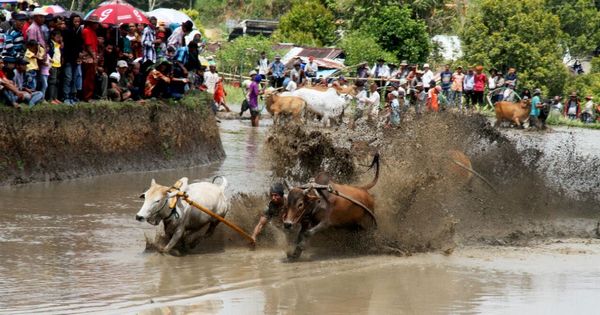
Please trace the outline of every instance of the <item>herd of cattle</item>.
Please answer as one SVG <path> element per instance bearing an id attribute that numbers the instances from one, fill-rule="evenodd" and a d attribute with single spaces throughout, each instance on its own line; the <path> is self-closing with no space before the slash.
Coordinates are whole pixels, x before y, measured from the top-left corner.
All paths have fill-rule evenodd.
<path id="1" fill-rule="evenodd" d="M 337 124 L 341 123 L 345 111 L 357 94 L 357 87 L 353 85 L 345 87 L 335 86 L 330 87 L 316 86 L 303 87 L 292 92 L 279 92 L 278 90 L 270 88 L 265 91 L 265 102 L 267 111 L 272 115 L 274 124 L 279 124 L 281 115 L 290 116 L 295 120 L 300 121 L 304 113 L 309 112 L 317 115 L 324 126 L 328 127 L 332 122 Z M 522 100 L 516 103 L 504 101 L 495 103 L 496 126 L 500 126 L 502 122 L 506 121 L 520 127 L 529 119 L 529 114 L 531 110 L 531 100 Z"/>

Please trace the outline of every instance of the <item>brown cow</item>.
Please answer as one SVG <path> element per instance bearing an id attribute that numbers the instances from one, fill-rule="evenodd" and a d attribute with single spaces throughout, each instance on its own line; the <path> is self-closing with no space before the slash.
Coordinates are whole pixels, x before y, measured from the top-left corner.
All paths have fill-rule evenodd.
<path id="1" fill-rule="evenodd" d="M 291 114 L 296 121 L 300 120 L 300 116 L 306 106 L 306 102 L 302 98 L 293 96 L 283 96 L 277 95 L 277 93 L 272 91 L 268 91 L 264 94 L 266 95 L 265 101 L 267 110 L 273 117 L 273 122 L 276 126 L 278 122 L 280 114 Z"/>
<path id="2" fill-rule="evenodd" d="M 331 190 L 316 188 L 310 184 L 305 188 L 294 187 L 289 192 L 287 202 L 287 212 L 284 219 L 284 229 L 291 229 L 296 222 L 302 224 L 297 238 L 294 251 L 287 254 L 289 259 L 295 259 L 300 256 L 308 239 L 316 233 L 331 227 L 358 227 L 362 229 L 368 229 L 376 224 L 375 219 L 372 212 L 374 208 L 374 197 L 367 191 L 377 184 L 379 173 L 379 154 L 376 152 L 371 167 L 375 166 L 376 172 L 375 176 L 371 183 L 361 187 L 338 184 L 330 181 L 329 176 L 323 173 L 318 175 L 315 179 L 315 183 L 320 186 L 327 185 Z"/>
<path id="3" fill-rule="evenodd" d="M 518 127 L 522 127 L 522 123 L 528 120 L 531 109 L 531 101 L 527 99 L 528 100 L 521 100 L 520 102 L 516 103 L 504 101 L 497 102 L 495 105 L 496 122 L 494 126 L 499 127 L 502 121 L 510 121 L 515 123 Z"/>

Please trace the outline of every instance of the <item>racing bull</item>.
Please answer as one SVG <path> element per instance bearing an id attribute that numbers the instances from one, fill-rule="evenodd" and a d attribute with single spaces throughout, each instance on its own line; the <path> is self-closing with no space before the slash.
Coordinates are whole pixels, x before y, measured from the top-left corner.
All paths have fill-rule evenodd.
<path id="1" fill-rule="evenodd" d="M 376 220 L 373 212 L 374 204 L 374 197 L 367 191 L 376 185 L 379 175 L 379 154 L 376 153 L 369 169 L 375 167 L 375 177 L 369 184 L 359 187 L 334 183 L 327 174 L 321 173 L 310 183 L 304 186 L 291 188 L 288 195 L 287 211 L 284 218 L 284 228 L 290 230 L 295 224 L 300 224 L 301 228 L 297 237 L 294 250 L 287 253 L 288 259 L 295 259 L 299 258 L 309 238 L 319 232 L 331 227 L 358 228 L 365 230 L 376 226 Z"/>

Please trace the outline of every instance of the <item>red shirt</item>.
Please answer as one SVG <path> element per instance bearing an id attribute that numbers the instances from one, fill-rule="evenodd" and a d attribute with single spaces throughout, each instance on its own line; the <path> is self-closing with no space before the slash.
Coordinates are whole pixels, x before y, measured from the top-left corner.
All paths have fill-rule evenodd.
<path id="1" fill-rule="evenodd" d="M 487 81 L 487 78 L 485 74 L 481 73 L 482 74 L 475 74 L 474 77 L 474 91 L 476 91 L 481 92 L 485 90 L 485 85 Z"/>
<path id="2" fill-rule="evenodd" d="M 27 31 L 30 25 L 29 21 L 26 21 L 23 26 L 21 30 L 21 32 L 23 35 L 24 40 L 26 41 L 28 40 L 27 35 Z"/>
<path id="3" fill-rule="evenodd" d="M 98 53 L 98 39 L 96 34 L 95 31 L 87 27 L 85 27 L 82 32 L 82 36 L 83 40 L 85 46 L 90 46 L 93 52 Z"/>

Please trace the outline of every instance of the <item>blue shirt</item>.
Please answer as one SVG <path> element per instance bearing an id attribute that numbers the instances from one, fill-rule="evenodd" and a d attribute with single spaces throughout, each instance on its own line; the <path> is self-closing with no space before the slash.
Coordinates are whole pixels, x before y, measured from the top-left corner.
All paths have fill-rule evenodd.
<path id="1" fill-rule="evenodd" d="M 539 96 L 537 95 L 532 98 L 531 107 L 530 117 L 531 116 L 533 116 L 538 117 L 540 113 L 540 109 L 536 107 L 541 101 Z"/>
<path id="2" fill-rule="evenodd" d="M 440 74 L 441 82 L 441 86 L 443 90 L 449 90 L 452 84 L 452 77 L 453 73 L 449 71 L 445 71 Z"/>
<path id="3" fill-rule="evenodd" d="M 280 62 L 274 61 L 270 66 L 272 73 L 274 77 L 279 78 L 283 77 L 285 66 L 282 62 L 278 61 Z"/>

